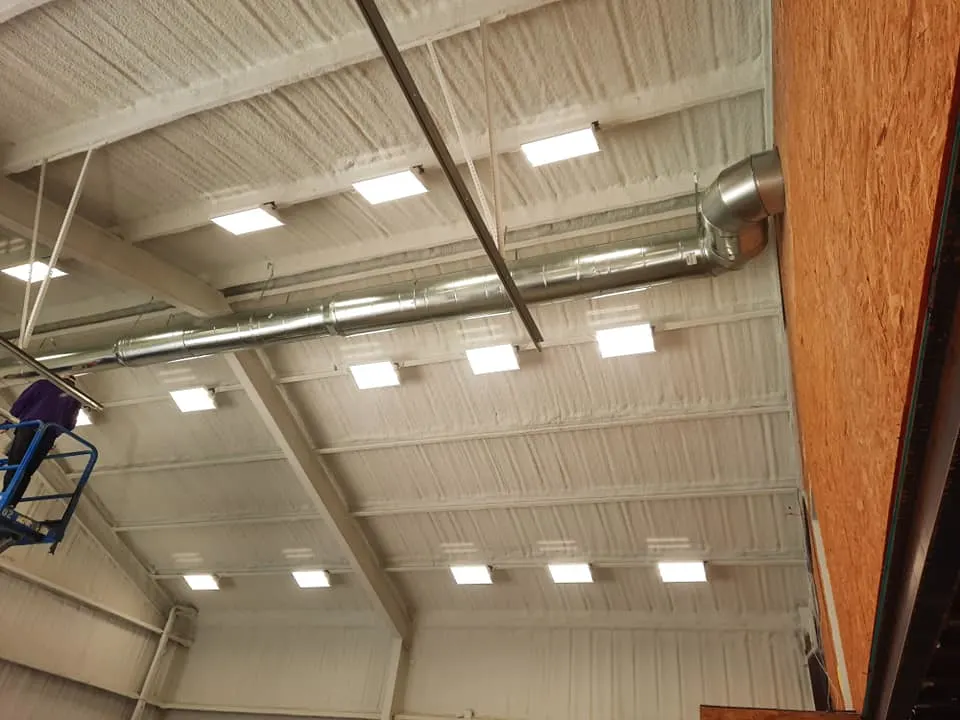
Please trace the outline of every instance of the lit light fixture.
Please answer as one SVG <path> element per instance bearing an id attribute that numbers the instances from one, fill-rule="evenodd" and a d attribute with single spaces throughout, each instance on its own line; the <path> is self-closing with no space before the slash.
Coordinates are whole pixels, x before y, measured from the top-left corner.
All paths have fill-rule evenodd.
<path id="1" fill-rule="evenodd" d="M 92 419 L 88 412 L 82 408 L 78 412 L 76 423 L 76 427 L 89 426 L 93 424 Z"/>
<path id="2" fill-rule="evenodd" d="M 369 203 L 374 205 L 426 193 L 427 189 L 418 177 L 410 170 L 396 173 L 364 181 L 353 183 L 354 189 L 362 195 Z"/>
<path id="3" fill-rule="evenodd" d="M 170 395 L 182 413 L 187 413 L 215 409 L 216 406 L 213 393 L 209 388 L 203 387 L 198 387 L 172 391 L 170 391 Z"/>
<path id="4" fill-rule="evenodd" d="M 655 348 L 652 327 L 649 323 L 613 328 L 597 331 L 596 336 L 600 352 L 602 358 L 609 358 L 654 352 Z"/>
<path id="5" fill-rule="evenodd" d="M 528 143 L 522 144 L 521 149 L 532 166 L 536 167 L 563 160 L 599 152 L 599 147 L 592 127 L 581 130 L 575 131 Z"/>
<path id="6" fill-rule="evenodd" d="M 291 572 L 298 586 L 305 589 L 316 588 L 326 588 L 330 587 L 330 578 L 328 573 L 323 570 L 300 570 Z"/>
<path id="7" fill-rule="evenodd" d="M 474 374 L 478 375 L 516 370 L 520 368 L 519 367 L 516 349 L 513 345 L 506 344 L 466 350 L 467 359 Z"/>
<path id="8" fill-rule="evenodd" d="M 212 591 L 219 590 L 219 583 L 215 576 L 208 574 L 197 574 L 193 575 L 183 575 L 184 579 L 189 587 L 195 591 Z"/>
<path id="9" fill-rule="evenodd" d="M 658 562 L 658 568 L 661 578 L 664 583 L 694 583 L 707 581 L 705 569 L 705 564 L 701 561 L 694 562 Z"/>
<path id="10" fill-rule="evenodd" d="M 583 563 L 563 563 L 561 564 L 549 564 L 548 568 L 551 576 L 555 584 L 566 584 L 589 583 L 593 582 L 592 572 L 589 564 Z"/>
<path id="11" fill-rule="evenodd" d="M 36 283 L 42 281 L 49 273 L 50 279 L 61 277 L 68 274 L 56 268 L 50 268 L 46 263 L 40 262 L 34 262 L 33 264 L 27 263 L 2 269 L 3 273 L 24 282 Z"/>
<path id="12" fill-rule="evenodd" d="M 396 366 L 390 361 L 371 363 L 350 366 L 350 370 L 359 390 L 394 386 L 398 386 L 400 381 Z"/>
<path id="13" fill-rule="evenodd" d="M 211 221 L 222 228 L 235 235 L 242 235 L 254 232 L 283 226 L 284 224 L 276 215 L 263 208 L 256 208 L 212 218 Z"/>
<path id="14" fill-rule="evenodd" d="M 458 585 L 488 585 L 492 584 L 492 576 L 489 567 L 485 565 L 455 565 L 450 567 L 451 572 L 455 580 Z"/>

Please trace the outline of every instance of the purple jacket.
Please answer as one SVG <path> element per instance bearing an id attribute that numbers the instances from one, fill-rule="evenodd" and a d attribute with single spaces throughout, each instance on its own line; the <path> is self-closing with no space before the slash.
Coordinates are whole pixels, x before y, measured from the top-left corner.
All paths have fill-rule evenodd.
<path id="1" fill-rule="evenodd" d="M 11 407 L 10 412 L 21 421 L 36 420 L 59 425 L 71 431 L 75 428 L 80 407 L 79 401 L 63 392 L 49 381 L 45 380 L 38 380 L 25 389 Z"/>

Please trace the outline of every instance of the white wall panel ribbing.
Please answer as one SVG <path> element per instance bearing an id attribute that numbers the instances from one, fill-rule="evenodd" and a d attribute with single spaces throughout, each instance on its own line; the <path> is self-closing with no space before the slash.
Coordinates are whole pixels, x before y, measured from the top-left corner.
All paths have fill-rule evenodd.
<path id="1" fill-rule="evenodd" d="M 812 707 L 808 676 L 794 634 L 751 631 L 681 631 L 615 630 L 549 628 L 492 631 L 488 629 L 435 629 L 419 633 L 412 650 L 404 713 L 451 716 L 471 708 L 478 716 L 524 720 L 589 718 L 651 720 L 696 720 L 700 703 L 801 709 Z"/>
<path id="2" fill-rule="evenodd" d="M 518 720 L 572 720 L 585 717 L 604 719 L 696 720 L 700 703 L 805 709 L 813 707 L 808 675 L 797 637 L 790 631 L 730 630 L 683 631 L 552 627 L 526 628 L 488 628 L 430 627 L 421 629 L 413 639 L 405 698 L 401 707 L 402 715 L 451 717 L 472 709 L 478 716 Z M 169 720 L 196 720 L 215 717 L 198 709 L 283 713 L 304 717 L 363 717 L 377 713 L 389 648 L 389 634 L 378 629 L 317 627 L 279 623 L 256 625 L 233 620 L 219 624 L 201 624 L 196 643 L 169 678 L 165 699 L 173 705 L 191 710 L 170 710 Z"/>
<path id="3" fill-rule="evenodd" d="M 336 716 L 340 713 L 377 713 L 391 637 L 386 630 L 368 628 L 299 626 L 291 623 L 259 626 L 245 623 L 205 624 L 201 621 L 194 644 L 169 675 L 164 699 L 172 704 L 199 707 L 259 708 L 301 712 L 314 709 L 316 715 Z"/>
<path id="4" fill-rule="evenodd" d="M 25 710 L 20 718 L 88 717 L 55 712 L 59 696 L 75 697 L 78 707 L 92 707 L 90 718 L 128 717 L 132 708 L 122 709 L 127 698 L 136 698 L 158 640 L 158 634 L 127 620 L 89 606 L 96 603 L 149 626 L 162 625 L 162 616 L 82 528 L 74 525 L 54 557 L 48 554 L 45 547 L 9 550 L 0 562 L 8 570 L 0 570 L 0 597 L 4 606 L 0 618 L 0 661 L 9 661 L 2 692 L 5 703 L 11 693 Z M 31 577 L 64 591 L 59 594 L 32 581 Z M 64 596 L 70 594 L 89 600 L 90 605 Z M 9 708 L 4 704 L 4 718 Z"/>
<path id="5" fill-rule="evenodd" d="M 4 553 L 2 563 L 12 565 L 31 574 L 77 593 L 88 599 L 105 604 L 115 610 L 156 626 L 162 626 L 166 615 L 153 605 L 101 547 L 78 523 L 74 522 L 54 555 L 49 555 L 47 546 L 39 545 L 28 548 L 16 548 Z M 30 488 L 38 492 L 50 490 L 45 485 L 38 483 L 36 488 Z"/>
<path id="6" fill-rule="evenodd" d="M 0 661 L 0 700 L 3 718 L 17 718 L 21 720 L 53 720 L 57 718 L 68 718 L 72 720 L 128 720 L 135 704 L 133 700 L 11 663 Z M 159 711 L 149 707 L 142 720 L 157 720 L 160 716 Z"/>

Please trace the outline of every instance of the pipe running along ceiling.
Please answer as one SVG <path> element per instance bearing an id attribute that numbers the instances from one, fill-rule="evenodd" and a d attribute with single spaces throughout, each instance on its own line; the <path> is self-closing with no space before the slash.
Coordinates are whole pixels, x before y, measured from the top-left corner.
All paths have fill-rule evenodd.
<path id="1" fill-rule="evenodd" d="M 767 243 L 766 218 L 784 210 L 783 178 L 776 149 L 748 157 L 721 172 L 704 194 L 698 208 L 698 230 L 677 232 L 538 258 L 511 267 L 511 275 L 527 303 L 540 303 L 693 276 L 718 273 L 739 268 L 762 251 Z M 120 338 L 110 347 L 40 358 L 49 368 L 59 371 L 87 371 L 115 366 L 138 366 L 241 350 L 270 344 L 333 335 L 346 335 L 480 313 L 507 310 L 512 306 L 495 272 L 472 271 L 392 288 L 335 296 L 308 308 L 264 317 L 226 318 L 204 327 Z M 6 377 L 21 374 L 11 368 Z"/>

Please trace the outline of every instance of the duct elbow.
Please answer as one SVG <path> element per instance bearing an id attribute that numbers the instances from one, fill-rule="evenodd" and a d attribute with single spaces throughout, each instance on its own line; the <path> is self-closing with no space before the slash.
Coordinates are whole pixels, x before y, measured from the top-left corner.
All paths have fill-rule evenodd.
<path id="1" fill-rule="evenodd" d="M 785 205 L 784 184 L 778 151 L 774 149 L 753 155 L 723 170 L 704 194 L 700 206 L 700 213 L 708 249 L 721 265 L 727 268 L 737 267 L 760 254 L 767 244 L 767 234 L 764 219 L 783 212 Z"/>

